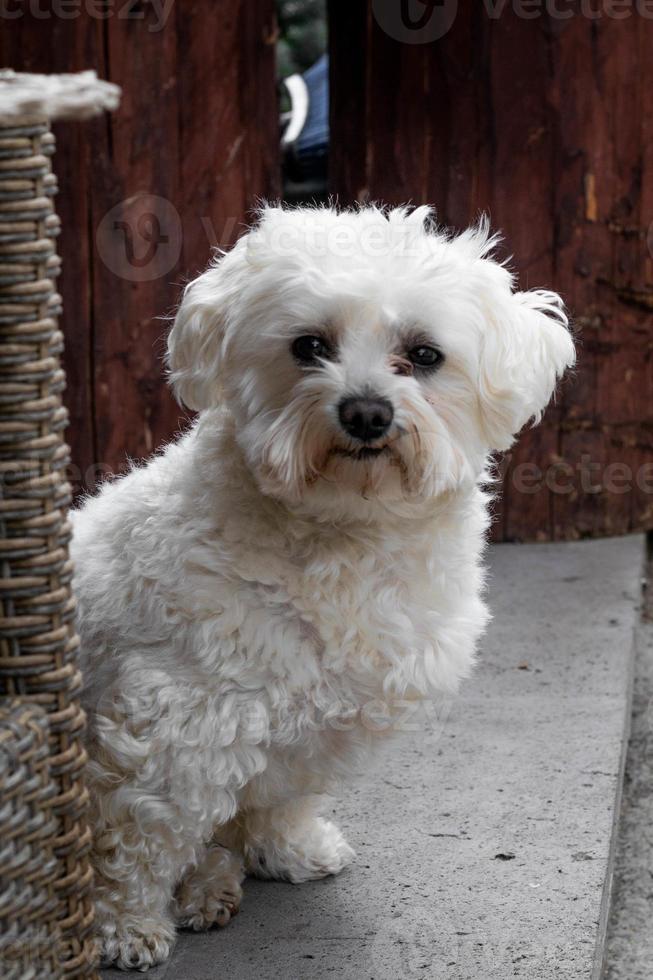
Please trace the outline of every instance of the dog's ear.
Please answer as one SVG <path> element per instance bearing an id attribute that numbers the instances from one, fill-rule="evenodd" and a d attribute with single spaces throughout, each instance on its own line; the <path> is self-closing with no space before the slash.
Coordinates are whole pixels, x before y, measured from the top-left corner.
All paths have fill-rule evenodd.
<path id="1" fill-rule="evenodd" d="M 478 383 L 484 429 L 491 449 L 499 450 L 508 449 L 523 426 L 531 419 L 539 420 L 553 393 L 558 379 L 575 361 L 575 350 L 562 300 L 557 294 L 549 291 L 512 292 L 503 288 L 499 300 L 495 292 L 489 304 L 484 334 L 481 341 L 480 369 Z"/>
<path id="2" fill-rule="evenodd" d="M 230 309 L 241 288 L 245 263 L 244 254 L 244 241 L 242 238 L 231 251 L 216 258 L 205 272 L 186 286 L 167 343 L 167 363 L 169 380 L 178 401 L 189 408 L 197 411 L 216 406 L 220 401 L 220 377 L 225 355 L 226 338 Z"/>

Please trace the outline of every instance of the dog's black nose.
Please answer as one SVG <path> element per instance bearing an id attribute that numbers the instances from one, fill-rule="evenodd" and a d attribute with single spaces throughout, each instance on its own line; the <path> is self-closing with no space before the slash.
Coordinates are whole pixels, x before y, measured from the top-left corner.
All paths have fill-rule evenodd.
<path id="1" fill-rule="evenodd" d="M 343 400 L 339 406 L 339 417 L 341 425 L 347 434 L 353 438 L 365 442 L 372 442 L 382 437 L 389 429 L 393 419 L 394 412 L 391 403 L 387 400 L 382 398 L 360 397 L 350 397 Z"/>

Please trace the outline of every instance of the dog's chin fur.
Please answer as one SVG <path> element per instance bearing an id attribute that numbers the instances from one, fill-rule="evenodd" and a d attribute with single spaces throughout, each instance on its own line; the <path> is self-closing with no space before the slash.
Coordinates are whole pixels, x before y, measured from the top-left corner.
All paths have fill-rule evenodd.
<path id="1" fill-rule="evenodd" d="M 184 436 L 124 478 L 107 484 L 74 515 L 73 555 L 89 719 L 98 935 L 105 962 L 143 969 L 166 958 L 178 923 L 197 928 L 226 924 L 238 908 L 244 871 L 298 882 L 342 870 L 353 853 L 335 826 L 319 816 L 319 797 L 358 769 L 381 734 L 399 726 L 408 702 L 427 699 L 429 706 L 453 692 L 471 668 L 477 639 L 486 625 L 481 557 L 488 520 L 484 481 L 490 452 L 507 448 L 522 425 L 541 413 L 574 352 L 560 300 L 552 293 L 513 293 L 511 275 L 488 256 L 492 243 L 484 224 L 454 239 L 432 229 L 427 210 L 271 210 L 239 243 L 186 289 L 169 341 L 169 369 L 174 390 L 200 416 Z M 347 396 L 382 398 L 394 408 L 391 425 L 375 442 L 362 444 L 343 432 L 337 407 Z M 297 364 L 291 345 L 300 333 L 328 337 L 332 356 L 311 364 Z M 434 345 L 443 355 L 437 371 L 413 370 L 410 351 L 416 343 Z M 318 230 L 348 233 L 354 256 L 320 245 Z M 375 250 L 364 245 L 369 230 L 376 234 Z"/>

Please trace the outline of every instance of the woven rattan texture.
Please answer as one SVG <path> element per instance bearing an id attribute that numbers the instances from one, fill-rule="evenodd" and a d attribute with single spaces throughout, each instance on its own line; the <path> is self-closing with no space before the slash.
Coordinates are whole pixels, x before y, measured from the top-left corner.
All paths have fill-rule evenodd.
<path id="1" fill-rule="evenodd" d="M 65 378 L 59 360 L 63 340 L 56 324 L 61 302 L 54 286 L 59 267 L 54 241 L 59 228 L 52 201 L 56 186 L 50 162 L 55 143 L 45 121 L 22 119 L 0 129 L 0 693 L 40 705 L 48 714 L 50 737 L 50 768 L 58 792 L 51 802 L 56 821 L 53 849 L 60 865 L 54 886 L 61 939 L 58 951 L 66 978 L 93 976 L 92 909 L 90 898 L 89 832 L 86 823 L 87 795 L 82 776 L 86 759 L 83 744 L 84 717 L 79 702 L 80 676 L 77 664 L 77 642 L 73 622 L 74 605 L 70 590 L 71 567 L 68 555 L 69 526 L 66 515 L 71 492 L 65 476 L 69 453 L 62 437 L 67 416 L 60 400 Z"/>
<path id="2" fill-rule="evenodd" d="M 50 773 L 47 714 L 40 707 L 18 701 L 9 701 L 0 706 L 0 976 L 5 980 L 57 980 L 63 976 L 59 956 L 58 903 L 54 887 L 59 868 L 53 849 L 57 830 L 57 820 L 51 808 L 58 789 Z"/>

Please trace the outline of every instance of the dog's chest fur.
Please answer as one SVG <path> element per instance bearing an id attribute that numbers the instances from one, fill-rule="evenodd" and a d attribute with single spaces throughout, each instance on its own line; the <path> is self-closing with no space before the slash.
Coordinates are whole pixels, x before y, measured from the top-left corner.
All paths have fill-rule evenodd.
<path id="1" fill-rule="evenodd" d="M 326 672 L 336 676 L 346 672 L 352 681 L 357 676 L 367 689 L 382 685 L 384 651 L 414 648 L 437 601 L 437 582 L 433 582 L 433 568 L 426 548 L 418 555 L 401 551 L 396 542 L 355 539 L 336 532 L 280 558 L 281 541 L 276 551 L 260 551 L 254 562 L 248 552 L 241 570 L 243 585 L 237 593 L 250 609 L 239 625 L 241 642 L 251 650 L 268 650 L 270 670 L 283 678 L 291 688 L 301 688 L 312 671 L 319 678 Z M 266 569 L 274 568 L 274 582 L 267 581 Z"/>
<path id="2" fill-rule="evenodd" d="M 130 713 L 136 704 L 140 739 L 146 730 L 158 745 L 170 737 L 171 763 L 183 780 L 184 766 L 197 766 L 200 755 L 207 772 L 223 764 L 222 738 L 236 738 L 240 747 L 232 749 L 234 773 L 276 771 L 272 758 L 281 752 L 286 779 L 295 767 L 306 786 L 306 767 L 288 760 L 295 755 L 312 759 L 310 767 L 324 773 L 373 737 L 361 714 L 372 701 L 425 697 L 453 689 L 471 665 L 474 642 L 486 619 L 478 560 L 486 517 L 481 493 L 440 513 L 439 517 L 397 527 L 335 526 L 297 518 L 261 496 L 238 465 L 236 451 L 216 444 L 216 435 L 204 426 L 119 483 L 110 486 L 75 516 L 74 554 L 80 610 L 79 623 L 89 686 L 85 697 L 92 721 L 108 711 L 114 725 L 132 727 Z M 179 749 L 179 731 L 193 743 L 192 760 Z M 256 793 L 261 800 L 272 791 L 259 781 Z M 228 708 L 228 728 L 220 721 Z"/>

